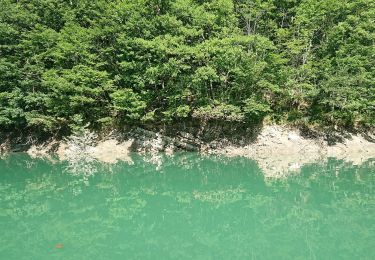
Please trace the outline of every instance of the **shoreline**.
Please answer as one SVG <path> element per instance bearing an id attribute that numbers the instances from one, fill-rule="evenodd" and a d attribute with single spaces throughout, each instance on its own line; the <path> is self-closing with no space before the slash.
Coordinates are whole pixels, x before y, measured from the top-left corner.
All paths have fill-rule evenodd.
<path id="1" fill-rule="evenodd" d="M 16 152 L 27 152 L 32 158 L 46 157 L 56 154 L 60 160 L 67 160 L 74 163 L 81 161 L 96 161 L 111 164 L 121 161 L 131 162 L 129 152 L 135 152 L 147 154 L 155 154 L 162 152 L 170 156 L 176 151 L 194 151 L 202 154 L 219 155 L 230 157 L 240 156 L 256 160 L 266 177 L 282 177 L 293 172 L 298 172 L 303 165 L 314 163 L 333 157 L 358 165 L 370 159 L 375 157 L 375 138 L 371 135 L 353 134 L 348 132 L 342 133 L 335 144 L 331 144 L 320 134 L 310 137 L 303 134 L 301 130 L 297 128 L 272 124 L 262 127 L 254 138 L 244 138 L 235 142 L 225 138 L 203 141 L 196 134 L 180 131 L 173 137 L 158 132 L 137 128 L 124 134 L 113 132 L 105 136 L 99 136 L 94 133 L 87 131 L 78 136 L 72 136 L 60 141 L 51 139 L 41 143 L 24 146 L 25 150 L 12 150 L 10 145 L 0 144 L 2 154 Z"/>

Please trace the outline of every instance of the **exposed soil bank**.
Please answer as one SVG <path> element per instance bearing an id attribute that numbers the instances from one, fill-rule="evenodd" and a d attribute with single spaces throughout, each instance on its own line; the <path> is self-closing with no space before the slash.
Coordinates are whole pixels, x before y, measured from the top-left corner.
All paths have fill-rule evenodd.
<path id="1" fill-rule="evenodd" d="M 292 172 L 298 172 L 303 165 L 313 163 L 317 163 L 330 157 L 341 159 L 354 164 L 359 165 L 371 158 L 375 158 L 375 146 L 374 137 L 369 133 L 365 135 L 345 133 L 340 136 L 336 136 L 337 142 L 331 144 L 332 140 L 323 137 L 306 137 L 300 130 L 291 128 L 274 125 L 264 127 L 254 142 L 242 146 L 234 145 L 230 145 L 216 149 L 208 149 L 208 153 L 223 154 L 227 156 L 243 156 L 256 160 L 263 171 L 266 177 L 281 177 L 289 174 Z"/>
<path id="2" fill-rule="evenodd" d="M 206 154 L 218 154 L 228 156 L 243 156 L 256 160 L 266 177 L 281 177 L 294 172 L 298 172 L 303 165 L 324 160 L 330 156 L 356 164 L 360 164 L 371 158 L 375 158 L 375 136 L 370 133 L 354 134 L 347 132 L 334 133 L 330 135 L 316 132 L 308 132 L 289 127 L 277 125 L 268 125 L 256 130 L 252 129 L 249 133 L 245 128 L 241 130 L 247 134 L 237 135 L 224 135 L 220 138 L 220 129 L 210 129 L 217 134 L 212 139 L 205 138 L 210 133 L 192 128 L 178 129 L 171 131 L 156 132 L 138 128 L 134 128 L 124 133 L 113 133 L 100 137 L 90 132 L 86 132 L 79 136 L 73 136 L 62 141 L 50 140 L 41 143 L 21 146 L 32 157 L 44 157 L 55 153 L 60 159 L 76 162 L 83 159 L 94 160 L 107 163 L 114 163 L 118 161 L 125 161 L 132 162 L 128 152 L 134 151 L 142 153 L 157 153 L 162 151 L 171 154 L 177 150 L 197 151 Z M 1 143 L 0 150 L 3 153 L 7 151 L 20 151 L 20 145 L 14 145 L 9 141 Z M 237 134 L 242 132 L 237 130 Z"/>

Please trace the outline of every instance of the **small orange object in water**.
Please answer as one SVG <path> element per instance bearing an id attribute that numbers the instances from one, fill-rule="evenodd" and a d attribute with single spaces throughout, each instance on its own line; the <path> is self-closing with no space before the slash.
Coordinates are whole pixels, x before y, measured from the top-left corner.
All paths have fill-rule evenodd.
<path id="1" fill-rule="evenodd" d="M 60 249 L 64 248 L 64 245 L 60 243 L 57 243 L 55 246 L 56 249 Z"/>

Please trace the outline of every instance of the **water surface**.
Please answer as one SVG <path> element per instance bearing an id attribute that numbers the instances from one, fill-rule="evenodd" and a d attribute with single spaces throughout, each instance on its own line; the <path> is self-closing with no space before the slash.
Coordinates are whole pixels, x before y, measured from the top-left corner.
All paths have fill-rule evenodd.
<path id="1" fill-rule="evenodd" d="M 0 161 L 0 259 L 375 259 L 375 160 L 370 160 L 360 165 L 356 165 L 332 158 L 317 164 L 304 165 L 299 172 L 291 173 L 287 178 L 265 178 L 256 161 L 242 158 L 204 157 L 194 153 L 181 153 L 172 157 L 146 158 L 133 154 L 133 164 L 123 162 L 113 165 L 95 164 L 81 169 L 89 172 L 71 171 L 67 163 L 36 159 L 20 154 L 10 156 Z"/>

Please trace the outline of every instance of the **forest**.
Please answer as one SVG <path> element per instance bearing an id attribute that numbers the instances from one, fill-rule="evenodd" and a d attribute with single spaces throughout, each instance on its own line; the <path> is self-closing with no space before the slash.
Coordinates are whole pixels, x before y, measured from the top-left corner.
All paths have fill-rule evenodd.
<path id="1" fill-rule="evenodd" d="M 351 129 L 365 129 L 375 126 L 375 1 L 369 0 L 94 0 L 0 0 L 0 130 L 4 132 L 19 130 L 43 133 L 68 133 L 79 127 L 86 126 L 93 129 L 117 129 L 129 125 L 150 125 L 171 124 L 193 120 L 203 122 L 216 121 L 252 124 L 266 119 L 273 122 Z"/>

